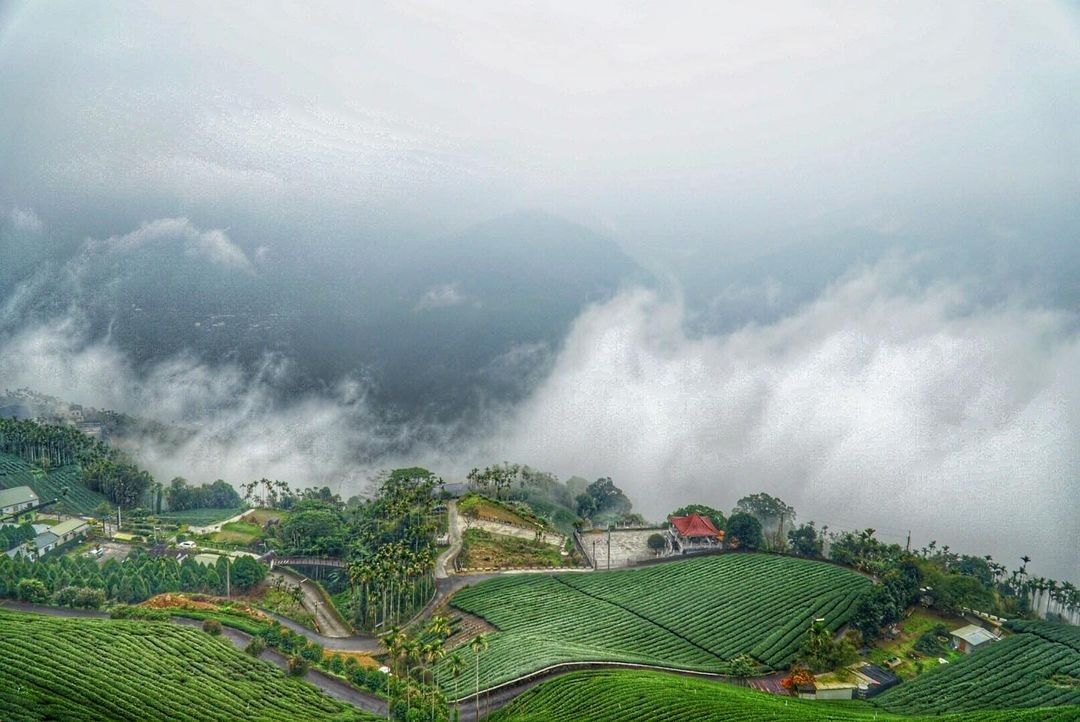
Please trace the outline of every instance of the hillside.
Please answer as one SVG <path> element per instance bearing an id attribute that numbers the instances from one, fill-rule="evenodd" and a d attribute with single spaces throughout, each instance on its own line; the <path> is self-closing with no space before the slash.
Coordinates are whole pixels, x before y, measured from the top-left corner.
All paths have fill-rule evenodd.
<path id="1" fill-rule="evenodd" d="M 899 716 L 883 713 L 868 704 L 860 702 L 816 702 L 780 697 L 731 685 L 658 672 L 618 670 L 574 672 L 549 680 L 522 695 L 489 717 L 489 722 L 575 722 L 586 719 L 595 722 L 669 722 L 673 720 L 695 720 L 699 722 L 815 722 L 819 720 L 901 722 L 917 722 L 930 719 L 943 722 L 1059 722 L 1078 719 L 1079 708 L 994 711 L 926 717 Z"/>
<path id="2" fill-rule="evenodd" d="M 9 488 L 17 486 L 30 486 L 42 501 L 59 497 L 62 488 L 67 487 L 69 492 L 58 508 L 77 514 L 89 514 L 105 500 L 104 496 L 85 487 L 82 483 L 82 473 L 78 465 L 72 464 L 53 469 L 46 473 L 39 472 L 30 464 L 16 456 L 0 452 L 0 488 Z M 50 512 L 58 507 L 50 507 Z"/>
<path id="3" fill-rule="evenodd" d="M 1016 624 L 1017 633 L 950 664 L 940 666 L 914 680 L 888 691 L 875 700 L 876 704 L 891 712 L 914 714 L 936 714 L 948 711 L 965 711 L 1070 705 L 1080 705 L 1080 627 L 1042 622 L 1021 622 Z"/>
<path id="4" fill-rule="evenodd" d="M 480 686 L 484 689 L 564 661 L 619 661 L 724 673 L 732 658 L 747 653 L 768 668 L 788 665 L 812 619 L 823 616 L 834 631 L 843 624 L 860 593 L 871 585 L 865 577 L 836 566 L 801 559 L 753 554 L 733 554 L 696 559 L 633 570 L 576 574 L 504 576 L 462 590 L 450 601 L 454 607 L 482 618 L 497 628 L 479 670 Z M 439 680 L 453 693 L 465 694 L 475 686 L 474 678 L 453 680 L 444 674 Z"/>
<path id="5" fill-rule="evenodd" d="M 367 720 L 376 718 L 326 696 L 307 683 L 288 677 L 274 666 L 241 653 L 223 638 L 214 638 L 198 630 L 170 624 L 113 620 L 64 619 L 0 611 L 0 657 L 3 661 L 3 682 L 0 686 L 0 719 L 12 722 L 47 720 L 225 720 L 248 719 L 273 720 Z"/>

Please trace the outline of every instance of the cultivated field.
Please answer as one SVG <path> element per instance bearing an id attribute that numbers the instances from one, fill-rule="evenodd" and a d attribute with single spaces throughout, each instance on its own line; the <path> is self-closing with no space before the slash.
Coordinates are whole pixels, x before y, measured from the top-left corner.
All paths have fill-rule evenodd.
<path id="1" fill-rule="evenodd" d="M 557 663 L 593 661 L 629 662 L 723 673 L 732 657 L 749 653 L 765 667 L 779 668 L 789 664 L 813 618 L 824 617 L 833 630 L 842 625 L 859 595 L 871 582 L 854 572 L 836 566 L 800 559 L 764 555 L 734 554 L 701 558 L 633 570 L 577 574 L 503 576 L 460 591 L 451 601 L 453 606 L 481 617 L 499 629 L 490 635 L 490 646 L 480 661 L 480 687 L 490 687 Z M 474 685 L 474 675 L 464 675 L 455 683 L 447 677 L 441 680 L 454 694 L 465 695 Z M 471 663 L 471 652 L 462 650 Z"/>
<path id="2" fill-rule="evenodd" d="M 1016 626 L 1018 633 L 947 665 L 942 665 L 913 680 L 886 692 L 874 700 L 877 705 L 892 712 L 911 714 L 932 714 L 950 711 L 1043 707 L 1055 705 L 1080 705 L 1080 627 L 1042 622 L 1020 622 Z M 1080 708 L 1075 708 L 1076 719 L 1080 719 Z"/>
<path id="3" fill-rule="evenodd" d="M 307 683 L 287 677 L 271 664 L 244 655 L 223 638 L 214 638 L 198 630 L 161 623 L 104 620 L 64 619 L 0 611 L 0 718 L 7 722 L 49 720 L 226 720 L 249 719 L 280 720 L 368 720 L 377 719 L 326 696 Z"/>
<path id="4" fill-rule="evenodd" d="M 66 486 L 70 491 L 61 506 L 74 513 L 89 514 L 105 500 L 104 496 L 88 489 L 82 484 L 80 467 L 72 465 L 57 468 L 40 477 L 33 472 L 34 467 L 16 456 L 0 453 L 0 488 L 9 488 L 19 486 L 30 486 L 43 502 L 60 496 L 61 489 Z M 50 512 L 57 507 L 50 507 Z"/>
<path id="5" fill-rule="evenodd" d="M 168 520 L 178 524 L 186 524 L 194 526 L 203 526 L 219 522 L 232 517 L 240 512 L 241 508 L 228 508 L 224 509 L 212 508 L 196 508 L 180 511 L 164 512 L 155 516 L 160 519 Z"/>
<path id="6" fill-rule="evenodd" d="M 575 672 L 549 680 L 522 695 L 488 718 L 489 722 L 577 722 L 582 719 L 597 722 L 670 722 L 674 720 L 694 720 L 700 722 L 814 722 L 821 720 L 860 722 L 913 722 L 932 719 L 941 722 L 1063 722 L 1077 719 L 1077 708 L 1061 709 L 989 711 L 921 718 L 891 715 L 862 702 L 818 702 L 781 697 L 717 682 L 678 676 L 663 672 L 604 670 Z"/>

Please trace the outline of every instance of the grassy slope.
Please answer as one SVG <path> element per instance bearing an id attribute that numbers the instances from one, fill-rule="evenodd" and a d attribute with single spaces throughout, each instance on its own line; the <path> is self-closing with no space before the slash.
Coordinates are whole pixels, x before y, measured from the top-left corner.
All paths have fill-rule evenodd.
<path id="1" fill-rule="evenodd" d="M 843 623 L 857 595 L 869 586 L 869 581 L 853 572 L 819 562 L 775 556 L 738 554 L 695 559 L 640 569 L 587 574 L 528 575 L 499 577 L 460 591 L 452 600 L 453 606 L 484 618 L 500 630 L 492 634 L 480 671 L 482 689 L 558 663 L 572 661 L 614 661 L 723 672 L 729 659 L 746 652 L 768 665 L 781 666 L 790 660 L 813 617 L 824 616 L 835 630 Z M 455 684 L 446 677 L 441 680 L 453 693 L 467 694 L 474 680 L 462 678 Z"/>
<path id="2" fill-rule="evenodd" d="M 938 667 L 938 656 L 951 661 L 961 657 L 962 653 L 952 651 L 946 644 L 939 654 L 928 657 L 919 653 L 920 659 L 916 660 L 909 656 L 920 635 L 931 630 L 938 624 L 944 624 L 947 629 L 954 629 L 968 623 L 960 618 L 941 615 L 931 610 L 916 607 L 911 614 L 900 623 L 901 634 L 898 638 L 879 641 L 871 650 L 866 660 L 885 667 L 885 660 L 895 656 L 903 661 L 893 671 L 903 679 L 912 679 L 927 670 Z"/>
<path id="3" fill-rule="evenodd" d="M 18 486 L 30 486 L 42 501 L 59 497 L 62 488 L 66 486 L 69 490 L 67 497 L 60 505 L 60 509 L 81 514 L 89 514 L 104 501 L 105 497 L 83 486 L 80 467 L 73 465 L 60 467 L 49 472 L 42 478 L 38 478 L 33 472 L 34 467 L 16 456 L 0 453 L 0 488 L 10 488 Z M 48 511 L 53 511 L 57 507 L 50 507 Z"/>
<path id="4" fill-rule="evenodd" d="M 1080 705 L 1080 687 L 1056 684 L 1050 677 L 1056 674 L 1068 675 L 1080 683 L 1080 628 L 1043 622 L 1028 622 L 1021 625 L 1023 631 L 963 657 L 948 665 L 942 665 L 911 681 L 886 692 L 874 700 L 875 704 L 894 713 L 931 714 L 948 711 L 994 709 L 1059 705 Z"/>
<path id="5" fill-rule="evenodd" d="M 510 568 L 533 567 L 559 567 L 565 565 L 559 548 L 545 543 L 498 534 L 493 534 L 481 529 L 475 528 L 465 530 L 463 537 L 464 544 L 458 559 L 461 568 L 480 568 L 503 567 Z"/>
<path id="6" fill-rule="evenodd" d="M 500 522 L 528 529 L 532 529 L 541 524 L 540 520 L 530 518 L 504 503 L 476 494 L 469 494 L 461 499 L 458 503 L 458 512 L 465 516 Z"/>
<path id="7" fill-rule="evenodd" d="M 726 684 L 656 672 L 640 671 L 606 670 L 570 673 L 550 680 L 525 693 L 488 718 L 489 722 L 521 722 L 531 720 L 549 722 L 575 722 L 586 719 L 595 722 L 667 722 L 681 720 L 738 722 L 844 720 L 855 722 L 915 722 L 921 718 L 890 715 L 862 702 L 816 702 L 772 695 Z M 943 722 L 1023 722 L 1076 720 L 1080 707 L 1040 710 L 1015 710 L 932 717 Z"/>
<path id="8" fill-rule="evenodd" d="M 238 652 L 226 639 L 211 637 L 201 631 L 165 623 L 57 618 L 0 611 L 0 657 L 3 661 L 0 689 L 0 720 L 223 720 L 246 719 L 277 720 L 368 720 L 374 717 L 332 699 L 305 682 L 290 678 L 271 665 Z"/>

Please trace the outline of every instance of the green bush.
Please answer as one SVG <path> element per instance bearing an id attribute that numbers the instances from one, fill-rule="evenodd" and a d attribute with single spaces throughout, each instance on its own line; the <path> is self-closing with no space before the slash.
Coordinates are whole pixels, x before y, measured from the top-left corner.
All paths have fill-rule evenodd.
<path id="1" fill-rule="evenodd" d="M 317 663 L 322 661 L 323 657 L 323 647 L 320 645 L 312 642 L 307 644 L 300 650 L 300 654 L 303 658 L 312 663 Z"/>
<path id="2" fill-rule="evenodd" d="M 288 671 L 289 675 L 297 677 L 303 677 L 308 673 L 310 665 L 306 659 L 298 656 L 291 656 L 288 660 Z"/>
<path id="3" fill-rule="evenodd" d="M 254 657 L 258 657 L 267 649 L 267 644 L 264 639 L 258 636 L 254 636 L 245 648 L 246 653 Z"/>
<path id="4" fill-rule="evenodd" d="M 220 635 L 222 632 L 222 623 L 216 619 L 208 618 L 203 621 L 202 630 L 214 636 Z"/>

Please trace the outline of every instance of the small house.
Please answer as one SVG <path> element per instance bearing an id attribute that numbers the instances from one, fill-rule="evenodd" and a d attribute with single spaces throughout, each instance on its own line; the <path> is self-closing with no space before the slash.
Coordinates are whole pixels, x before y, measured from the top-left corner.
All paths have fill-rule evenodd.
<path id="1" fill-rule="evenodd" d="M 817 700 L 849 700 L 853 698 L 858 687 L 857 681 L 840 679 L 834 672 L 815 676 L 814 684 L 815 692 L 813 698 Z M 800 697 L 804 696 L 800 693 Z"/>
<path id="2" fill-rule="evenodd" d="M 955 630 L 950 633 L 953 649 L 965 653 L 969 653 L 999 639 L 994 633 L 980 626 L 974 625 L 968 625 Z"/>
<path id="3" fill-rule="evenodd" d="M 717 529 L 709 518 L 697 513 L 693 513 L 683 516 L 669 516 L 670 527 L 669 532 L 674 541 L 673 547 L 675 551 L 685 553 L 689 552 L 716 549 L 722 545 L 724 532 Z"/>
<path id="4" fill-rule="evenodd" d="M 35 492 L 28 486 L 19 486 L 0 490 L 0 517 L 4 517 L 32 509 L 39 504 L 39 499 Z"/>
<path id="5" fill-rule="evenodd" d="M 63 521 L 51 527 L 50 531 L 59 538 L 59 544 L 63 544 L 84 535 L 87 531 L 89 527 L 88 523 L 81 519 L 76 518 Z"/>
<path id="6" fill-rule="evenodd" d="M 29 544 L 29 549 L 27 545 L 19 545 L 7 551 L 6 555 L 11 558 L 15 558 L 19 556 L 29 556 L 30 560 L 35 560 L 57 547 L 60 539 L 52 532 L 43 532 L 35 537 Z"/>

